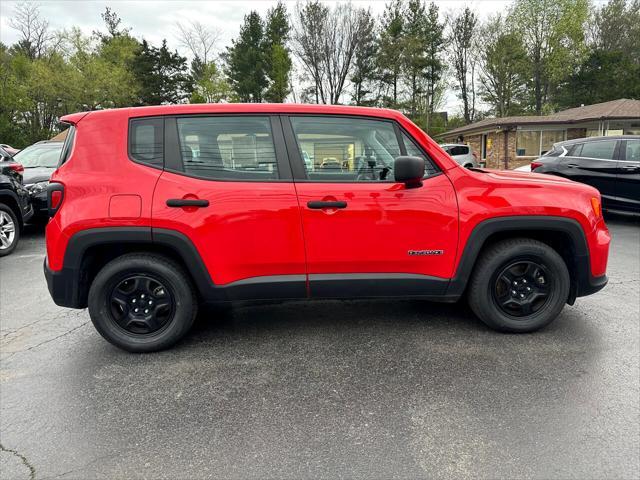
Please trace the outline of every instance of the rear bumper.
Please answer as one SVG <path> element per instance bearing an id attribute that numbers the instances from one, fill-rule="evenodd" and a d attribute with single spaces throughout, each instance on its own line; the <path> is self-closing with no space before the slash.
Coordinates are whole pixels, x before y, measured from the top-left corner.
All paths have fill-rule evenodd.
<path id="1" fill-rule="evenodd" d="M 81 305 L 77 279 L 78 277 L 77 273 L 68 268 L 64 268 L 60 271 L 54 271 L 49 268 L 46 257 L 43 266 L 48 289 L 52 298 L 57 305 L 70 308 L 85 308 L 86 305 Z"/>

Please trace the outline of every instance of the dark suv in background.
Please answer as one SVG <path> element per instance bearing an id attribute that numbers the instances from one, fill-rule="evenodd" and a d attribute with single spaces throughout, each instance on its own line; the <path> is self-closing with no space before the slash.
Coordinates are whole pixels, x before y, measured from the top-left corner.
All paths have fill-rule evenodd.
<path id="1" fill-rule="evenodd" d="M 612 211 L 622 211 L 640 214 L 640 136 L 625 136 L 599 137 L 584 138 L 556 143 L 553 148 L 542 157 L 531 163 L 531 170 L 537 173 L 544 173 L 563 177 L 593 186 L 600 191 L 605 209 Z"/>
<path id="2" fill-rule="evenodd" d="M 22 186 L 22 166 L 14 161 L 9 153 L 0 147 L 0 257 L 8 255 L 16 248 L 24 224 L 33 215 L 33 211 L 27 190 Z"/>

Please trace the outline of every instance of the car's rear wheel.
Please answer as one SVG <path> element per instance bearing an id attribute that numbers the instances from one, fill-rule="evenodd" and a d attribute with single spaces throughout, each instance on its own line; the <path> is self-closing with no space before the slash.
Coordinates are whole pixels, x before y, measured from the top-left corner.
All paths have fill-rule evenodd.
<path id="1" fill-rule="evenodd" d="M 472 309 L 485 324 L 499 331 L 524 333 L 537 330 L 545 326 L 555 319 L 563 308 L 568 298 L 570 286 L 570 276 L 564 260 L 553 248 L 539 241 L 521 238 L 501 241 L 489 247 L 478 261 L 469 285 L 468 301 Z"/>
<path id="2" fill-rule="evenodd" d="M 14 251 L 18 243 L 20 235 L 20 227 L 16 216 L 12 209 L 8 206 L 0 203 L 0 257 L 8 255 Z"/>
<path id="3" fill-rule="evenodd" d="M 150 352 L 167 348 L 175 344 L 186 334 L 193 323 L 197 312 L 197 300 L 191 281 L 180 266 L 166 257 L 150 254 L 126 254 L 111 261 L 100 270 L 92 283 L 89 293 L 89 313 L 94 326 L 105 339 L 117 346 L 131 352 Z"/>

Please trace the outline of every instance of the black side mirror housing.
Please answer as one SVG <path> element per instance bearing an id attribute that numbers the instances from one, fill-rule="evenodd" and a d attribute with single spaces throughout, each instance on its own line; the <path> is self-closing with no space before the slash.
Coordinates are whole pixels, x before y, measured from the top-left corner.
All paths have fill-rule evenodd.
<path id="1" fill-rule="evenodd" d="M 409 156 L 398 156 L 394 162 L 394 174 L 396 182 L 401 182 L 405 184 L 407 188 L 416 188 L 422 186 L 422 178 L 424 177 L 425 167 L 425 163 L 423 159 L 419 157 Z"/>

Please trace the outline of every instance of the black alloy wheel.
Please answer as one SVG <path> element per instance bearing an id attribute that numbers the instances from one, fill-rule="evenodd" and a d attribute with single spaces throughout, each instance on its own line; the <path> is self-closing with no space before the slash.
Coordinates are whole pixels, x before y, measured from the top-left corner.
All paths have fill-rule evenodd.
<path id="1" fill-rule="evenodd" d="M 132 275 L 119 282 L 112 291 L 110 297 L 111 314 L 119 326 L 130 333 L 143 335 L 155 333 L 163 328 L 171 319 L 175 310 L 175 303 L 171 291 L 158 279 L 150 275 Z"/>
<path id="2" fill-rule="evenodd" d="M 548 270 L 545 266 L 530 260 L 519 260 L 508 265 L 498 274 L 494 283 L 493 298 L 497 305 L 505 314 L 515 317 L 527 317 L 541 310 L 547 303 L 552 286 L 552 278 Z"/>

